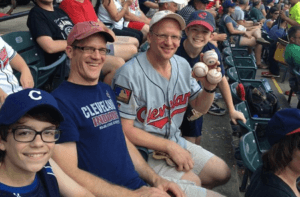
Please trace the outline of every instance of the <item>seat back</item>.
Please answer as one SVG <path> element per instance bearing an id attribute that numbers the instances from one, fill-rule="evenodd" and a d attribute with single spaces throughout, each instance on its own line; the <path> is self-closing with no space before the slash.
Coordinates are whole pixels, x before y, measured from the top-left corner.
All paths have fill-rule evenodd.
<path id="1" fill-rule="evenodd" d="M 6 34 L 2 36 L 3 40 L 9 44 L 12 48 L 20 54 L 25 61 L 29 67 L 33 76 L 36 88 L 41 88 L 47 81 L 52 85 L 53 79 L 54 74 L 59 70 L 61 79 L 59 79 L 60 83 L 64 78 L 64 75 L 66 55 L 62 55 L 62 57 L 51 65 L 45 65 L 44 52 L 33 39 L 29 31 L 16 31 L 18 32 L 13 32 Z M 20 73 L 13 71 L 17 78 L 20 78 Z M 61 64 L 62 66 L 58 68 Z"/>
<path id="2" fill-rule="evenodd" d="M 229 67 L 235 67 L 235 61 L 234 63 L 233 58 L 230 54 L 229 56 L 225 57 L 225 65 L 227 65 Z M 230 51 L 231 53 L 231 50 Z"/>
<path id="3" fill-rule="evenodd" d="M 253 172 L 262 164 L 261 155 L 261 154 L 258 150 L 256 140 L 252 132 L 249 132 L 247 133 L 241 137 L 239 146 L 240 148 L 240 153 L 245 167 L 249 169 L 252 173 Z"/>
<path id="4" fill-rule="evenodd" d="M 38 89 L 38 68 L 42 66 L 44 64 L 44 60 L 43 55 L 40 54 L 37 47 L 33 40 L 31 35 L 30 32 L 26 31 L 20 31 L 16 32 L 12 32 L 1 36 L 5 42 L 11 46 L 14 50 L 20 54 L 27 64 L 28 65 L 34 80 L 35 85 Z M 15 76 L 19 79 L 20 78 L 20 74 L 19 72 L 14 70 L 14 72 Z"/>
<path id="5" fill-rule="evenodd" d="M 232 54 L 231 48 L 229 47 L 225 47 L 227 48 L 224 48 L 222 52 L 224 57 L 231 56 Z"/>
<path id="6" fill-rule="evenodd" d="M 229 83 L 231 84 L 232 83 L 241 81 L 239 79 L 239 77 L 237 71 L 235 67 L 231 67 L 227 69 L 226 73 L 229 79 Z"/>

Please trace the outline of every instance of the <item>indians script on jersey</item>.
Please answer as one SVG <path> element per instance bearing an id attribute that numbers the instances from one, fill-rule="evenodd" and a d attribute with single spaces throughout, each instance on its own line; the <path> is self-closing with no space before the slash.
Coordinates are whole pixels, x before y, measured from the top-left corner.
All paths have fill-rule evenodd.
<path id="1" fill-rule="evenodd" d="M 99 129 L 103 129 L 112 125 L 120 123 L 118 114 L 116 110 L 116 108 L 112 100 L 110 99 L 106 99 L 108 100 L 104 100 L 92 103 L 88 105 L 81 107 L 81 109 L 84 115 L 87 119 L 91 117 L 94 125 L 94 127 L 98 127 L 99 125 Z"/>
<path id="2" fill-rule="evenodd" d="M 170 103 L 170 107 L 169 107 L 165 104 L 162 106 L 158 108 L 150 108 L 147 113 L 147 109 L 145 106 L 140 108 L 137 112 L 137 118 L 140 122 L 144 123 L 145 119 L 145 114 L 147 114 L 146 121 L 147 124 L 154 126 L 161 129 L 169 122 L 169 119 L 172 119 L 176 114 L 185 113 L 187 106 L 188 101 L 190 96 L 190 92 L 187 92 L 189 93 L 178 95 L 174 95 L 172 100 L 168 103 Z M 166 116 L 166 110 L 170 110 L 171 111 L 170 116 Z"/>

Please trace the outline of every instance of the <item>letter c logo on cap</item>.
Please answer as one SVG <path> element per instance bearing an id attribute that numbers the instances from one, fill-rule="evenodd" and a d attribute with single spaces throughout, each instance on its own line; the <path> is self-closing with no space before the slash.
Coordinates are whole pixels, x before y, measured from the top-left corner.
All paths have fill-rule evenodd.
<path id="1" fill-rule="evenodd" d="M 42 99 L 41 92 L 40 91 L 32 90 L 28 93 L 30 94 L 28 95 L 31 99 L 36 100 L 41 100 Z M 36 94 L 38 95 L 33 95 Z"/>

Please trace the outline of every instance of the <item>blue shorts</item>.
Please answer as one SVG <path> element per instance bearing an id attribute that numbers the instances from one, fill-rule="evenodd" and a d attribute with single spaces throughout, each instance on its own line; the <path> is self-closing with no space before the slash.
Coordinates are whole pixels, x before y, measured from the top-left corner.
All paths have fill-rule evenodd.
<path id="1" fill-rule="evenodd" d="M 191 137 L 198 137 L 202 135 L 202 128 L 203 120 L 203 116 L 193 121 L 188 121 L 187 117 L 190 113 L 192 109 L 193 108 L 189 105 L 183 119 L 183 121 L 180 127 L 182 134 L 182 136 Z"/>

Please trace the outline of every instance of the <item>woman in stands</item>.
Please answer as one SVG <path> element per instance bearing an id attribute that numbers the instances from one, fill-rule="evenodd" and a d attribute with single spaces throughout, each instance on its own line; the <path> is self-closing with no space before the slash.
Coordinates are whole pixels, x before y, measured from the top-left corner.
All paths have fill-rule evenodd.
<path id="1" fill-rule="evenodd" d="M 299 197 L 300 193 L 297 184 L 297 180 L 300 175 L 300 110 L 290 108 L 279 111 L 273 116 L 268 124 L 266 134 L 271 147 L 262 157 L 263 165 L 256 170 L 251 179 L 251 182 L 244 197 Z"/>
<path id="2" fill-rule="evenodd" d="M 264 31 L 265 30 L 269 35 L 270 28 L 271 29 L 273 24 L 277 19 L 279 15 L 279 10 L 276 6 L 272 6 L 274 7 L 271 7 L 266 17 L 268 19 L 266 20 L 265 21 L 262 27 Z"/>
<path id="3" fill-rule="evenodd" d="M 229 0 L 225 0 L 222 6 L 223 6 L 223 14 L 219 22 L 221 27 L 225 28 L 230 35 L 230 40 L 231 44 L 234 44 L 242 46 L 255 47 L 255 51 L 254 49 L 256 62 L 258 68 L 262 68 L 264 69 L 268 67 L 261 62 L 262 46 L 261 44 L 269 45 L 270 43 L 265 40 L 261 37 L 261 25 L 256 26 L 257 28 L 248 31 L 244 26 L 237 24 L 237 22 L 232 19 L 230 15 L 234 13 L 235 9 L 235 3 L 233 3 Z"/>
<path id="4" fill-rule="evenodd" d="M 59 140 L 60 132 L 57 128 L 62 120 L 63 122 L 63 117 L 59 110 L 55 99 L 48 93 L 44 91 L 36 89 L 26 89 L 12 94 L 7 97 L 0 111 L 0 196 L 11 197 L 56 197 L 60 196 L 73 197 L 92 197 L 93 195 L 65 174 L 53 160 L 48 161 L 51 157 L 55 146 L 55 141 Z"/>
<path id="5" fill-rule="evenodd" d="M 100 21 L 102 21 L 107 27 L 111 28 L 114 33 L 118 36 L 129 36 L 137 38 L 139 40 L 139 44 L 141 45 L 143 41 L 143 34 L 141 31 L 129 28 L 124 27 L 124 18 L 125 14 L 129 11 L 128 7 L 132 4 L 132 0 L 130 0 L 124 1 L 123 8 L 119 0 L 97 0 L 96 7 L 95 5 L 95 10 Z"/>

